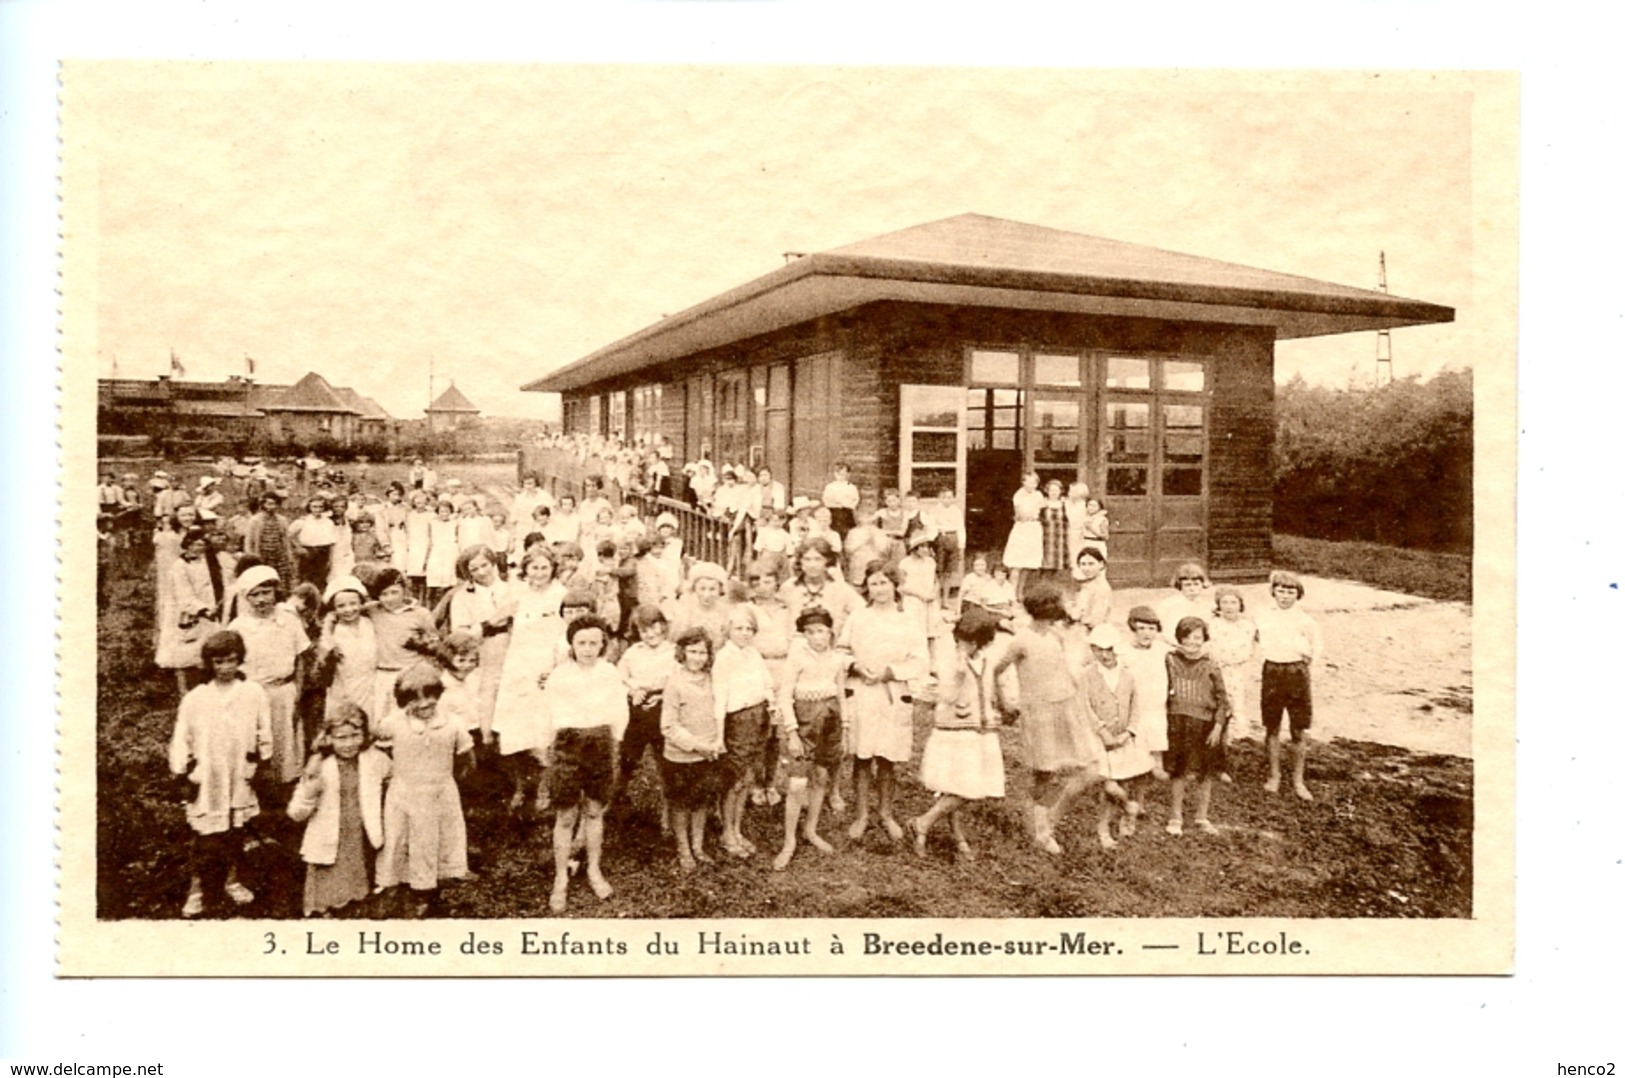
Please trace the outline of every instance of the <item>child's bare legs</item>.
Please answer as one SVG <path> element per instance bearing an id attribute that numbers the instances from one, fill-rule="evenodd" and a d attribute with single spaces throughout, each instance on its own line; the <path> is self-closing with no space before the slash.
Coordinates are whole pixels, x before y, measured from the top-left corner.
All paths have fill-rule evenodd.
<path id="1" fill-rule="evenodd" d="M 1208 816 L 1213 786 L 1213 779 L 1211 775 L 1204 775 L 1197 784 L 1194 802 L 1194 825 L 1202 832 L 1212 834 L 1217 832 L 1217 828 L 1210 822 Z"/>
<path id="2" fill-rule="evenodd" d="M 784 840 L 780 851 L 773 861 L 773 868 L 777 871 L 782 871 L 787 867 L 794 854 L 796 847 L 797 830 L 803 806 L 808 798 L 808 779 L 804 776 L 792 776 L 788 783 L 788 793 L 784 800 Z"/>
<path id="3" fill-rule="evenodd" d="M 1280 732 L 1278 727 L 1266 730 L 1265 744 L 1268 764 L 1268 776 L 1263 789 L 1270 794 L 1278 791 L 1280 783 Z"/>
<path id="4" fill-rule="evenodd" d="M 828 789 L 827 800 L 830 810 L 837 815 L 845 811 L 846 807 L 846 802 L 840 788 L 840 780 L 844 766 L 850 758 L 844 756 L 828 774 Z"/>
<path id="5" fill-rule="evenodd" d="M 1061 854 L 1061 848 L 1053 837 L 1052 828 L 1051 804 L 1058 792 L 1058 781 L 1054 772 L 1033 772 L 1032 808 L 1033 822 L 1033 842 L 1041 849 L 1053 855 Z"/>
<path id="6" fill-rule="evenodd" d="M 962 805 L 956 807 L 948 813 L 951 831 L 955 841 L 957 854 L 966 860 L 973 861 L 977 858 L 961 826 L 964 814 Z"/>
<path id="7" fill-rule="evenodd" d="M 926 812 L 910 820 L 909 825 L 914 837 L 914 850 L 917 855 L 924 856 L 926 852 L 927 834 L 943 814 L 950 814 L 957 840 L 959 836 L 957 815 L 952 815 L 964 803 L 962 798 L 950 794 L 943 794 L 936 798 Z"/>
<path id="8" fill-rule="evenodd" d="M 1163 751 L 1151 751 L 1150 754 L 1153 764 L 1152 777 L 1159 781 L 1164 781 L 1168 779 L 1169 775 L 1164 766 L 1164 755 Z"/>
<path id="9" fill-rule="evenodd" d="M 853 771 L 856 799 L 856 817 L 848 831 L 849 837 L 855 840 L 861 838 L 867 829 L 871 792 L 873 760 L 854 758 Z"/>
<path id="10" fill-rule="evenodd" d="M 583 809 L 588 881 L 597 898 L 605 900 L 613 895 L 613 889 L 602 874 L 601 864 L 604 826 L 605 804 L 588 798 Z"/>
<path id="11" fill-rule="evenodd" d="M 1050 810 L 1050 821 L 1052 829 L 1062 819 L 1072 800 L 1091 785 L 1102 780 L 1100 774 L 1091 768 L 1071 772 L 1060 782 L 1058 791 Z"/>
<path id="12" fill-rule="evenodd" d="M 755 771 L 753 767 L 740 775 L 724 796 L 723 803 L 723 847 L 737 856 L 743 856 L 752 851 L 752 847 L 743 837 L 741 827 L 745 805 L 755 782 Z"/>
<path id="13" fill-rule="evenodd" d="M 900 841 L 903 836 L 903 829 L 894 814 L 895 784 L 895 766 L 892 760 L 877 757 L 875 761 L 878 793 L 878 810 L 881 821 L 888 835 L 895 841 Z"/>
<path id="14" fill-rule="evenodd" d="M 817 832 L 831 773 L 821 766 L 815 766 L 807 793 L 806 818 L 802 833 L 803 839 L 823 853 L 831 855 L 834 851 L 834 847 Z"/>
<path id="15" fill-rule="evenodd" d="M 1099 795 L 1099 811 L 1097 817 L 1097 832 L 1102 848 L 1111 849 L 1116 846 L 1116 841 L 1112 834 L 1112 825 L 1121 811 L 1128 820 L 1127 809 L 1130 802 L 1127 790 L 1116 781 L 1109 779 L 1102 783 Z M 1125 835 L 1132 834 L 1132 828 L 1125 823 L 1123 831 Z"/>
<path id="16" fill-rule="evenodd" d="M 714 861 L 704 848 L 705 831 L 707 822 L 708 810 L 702 807 L 697 809 L 689 810 L 689 845 L 696 861 L 703 864 L 710 864 Z"/>
<path id="17" fill-rule="evenodd" d="M 553 833 L 555 876 L 548 907 L 554 912 L 563 912 L 567 907 L 567 894 L 572 846 L 579 810 L 575 805 L 568 808 L 561 808 L 556 814 Z"/>
<path id="18" fill-rule="evenodd" d="M 690 840 L 690 812 L 685 809 L 671 808 L 670 813 L 670 820 L 675 837 L 680 867 L 685 872 L 693 872 L 696 867 L 696 861 L 692 851 Z"/>
<path id="19" fill-rule="evenodd" d="M 1178 835 L 1183 833 L 1183 809 L 1186 783 L 1186 779 L 1182 776 L 1172 777 L 1171 783 L 1170 806 L 1170 816 L 1165 829 L 1169 834 Z"/>
<path id="20" fill-rule="evenodd" d="M 1307 732 L 1293 730 L 1289 749 L 1292 759 L 1292 775 L 1294 791 L 1299 798 L 1305 801 L 1313 801 L 1313 796 L 1305 784 L 1304 778 L 1308 741 Z"/>

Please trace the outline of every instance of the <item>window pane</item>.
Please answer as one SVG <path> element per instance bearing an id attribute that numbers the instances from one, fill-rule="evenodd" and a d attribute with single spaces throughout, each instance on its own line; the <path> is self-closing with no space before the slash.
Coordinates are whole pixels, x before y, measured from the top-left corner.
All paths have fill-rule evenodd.
<path id="1" fill-rule="evenodd" d="M 1015 432 L 1010 430 L 1000 430 L 993 431 L 993 448 L 1014 450 L 1019 448 Z"/>
<path id="2" fill-rule="evenodd" d="M 1114 356 L 1108 360 L 1107 371 L 1107 387 L 1112 388 L 1137 389 L 1149 389 L 1151 385 L 1150 368 L 1150 360 Z"/>
<path id="3" fill-rule="evenodd" d="M 1079 407 L 1076 401 L 1037 400 L 1032 403 L 1034 426 L 1033 434 L 1035 460 L 1053 462 L 1077 460 L 1079 440 L 1078 433 Z"/>
<path id="4" fill-rule="evenodd" d="M 1144 496 L 1147 492 L 1147 468 L 1138 468 L 1112 467 L 1107 471 L 1107 496 Z"/>
<path id="5" fill-rule="evenodd" d="M 1204 365 L 1200 362 L 1168 360 L 1164 364 L 1164 389 L 1175 391 L 1200 391 L 1204 389 L 1205 383 Z"/>
<path id="6" fill-rule="evenodd" d="M 987 432 L 982 426 L 978 425 L 969 428 L 967 432 L 967 449 L 972 451 L 985 449 L 987 445 Z"/>
<path id="7" fill-rule="evenodd" d="M 955 463 L 957 459 L 958 436 L 954 433 L 939 433 L 914 431 L 911 438 L 911 459 L 917 463 Z"/>
<path id="8" fill-rule="evenodd" d="M 1200 463 L 1203 458 L 1202 436 L 1198 434 L 1169 432 L 1165 435 L 1164 450 L 1164 462 L 1169 463 Z"/>
<path id="9" fill-rule="evenodd" d="M 1020 406 L 1022 398 L 1022 391 L 1014 389 L 995 389 L 993 393 L 994 403 L 999 406 Z"/>
<path id="10" fill-rule="evenodd" d="M 979 383 L 1019 383 L 1019 354 L 1014 352 L 976 350 L 972 352 L 972 381 Z"/>
<path id="11" fill-rule="evenodd" d="M 1201 430 L 1203 423 L 1203 407 L 1199 405 L 1178 405 L 1168 404 L 1163 406 L 1164 425 L 1166 429 L 1187 428 Z"/>
<path id="12" fill-rule="evenodd" d="M 939 490 L 945 487 L 954 490 L 958 472 L 953 468 L 916 467 L 910 471 L 910 484 L 912 489 L 922 497 L 934 497 Z"/>
<path id="13" fill-rule="evenodd" d="M 1076 386 L 1080 384 L 1079 371 L 1079 357 L 1075 355 L 1049 354 L 1037 354 L 1034 358 L 1034 380 L 1037 385 Z"/>
<path id="14" fill-rule="evenodd" d="M 911 426 L 957 429 L 959 422 L 958 408 L 963 390 L 956 386 L 910 386 L 904 388 L 911 412 Z"/>
<path id="15" fill-rule="evenodd" d="M 1172 496 L 1200 496 L 1202 492 L 1202 470 L 1198 468 L 1164 468 L 1162 475 L 1162 494 Z"/>
<path id="16" fill-rule="evenodd" d="M 1108 402 L 1106 442 L 1108 463 L 1135 463 L 1148 462 L 1150 458 L 1149 404 L 1125 402 Z"/>

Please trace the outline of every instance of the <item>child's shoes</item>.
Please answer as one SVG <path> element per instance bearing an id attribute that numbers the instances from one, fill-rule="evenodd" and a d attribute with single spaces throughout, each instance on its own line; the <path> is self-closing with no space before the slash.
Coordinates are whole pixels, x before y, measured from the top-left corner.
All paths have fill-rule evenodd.
<path id="1" fill-rule="evenodd" d="M 241 906 L 252 903 L 255 897 L 252 891 L 238 881 L 228 881 L 224 887 L 225 893 L 235 904 Z"/>
<path id="2" fill-rule="evenodd" d="M 181 914 L 185 918 L 195 918 L 201 915 L 204 909 L 204 897 L 200 888 L 189 891 Z"/>

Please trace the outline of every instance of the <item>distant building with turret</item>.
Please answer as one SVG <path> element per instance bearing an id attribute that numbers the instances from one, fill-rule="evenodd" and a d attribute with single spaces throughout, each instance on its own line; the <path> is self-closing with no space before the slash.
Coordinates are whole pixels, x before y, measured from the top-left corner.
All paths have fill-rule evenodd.
<path id="1" fill-rule="evenodd" d="M 431 433 L 436 434 L 452 433 L 466 426 L 479 417 L 480 411 L 452 382 L 425 410 Z"/>

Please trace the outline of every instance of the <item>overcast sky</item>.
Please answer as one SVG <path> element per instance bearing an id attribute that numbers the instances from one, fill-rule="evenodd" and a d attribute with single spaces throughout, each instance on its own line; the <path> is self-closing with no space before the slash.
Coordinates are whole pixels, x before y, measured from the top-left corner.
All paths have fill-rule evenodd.
<path id="1" fill-rule="evenodd" d="M 487 415 L 543 415 L 545 398 L 517 386 L 659 319 L 777 267 L 785 251 L 816 251 L 963 212 L 977 212 L 1366 287 L 1375 286 L 1378 250 L 1386 250 L 1393 293 L 1456 307 L 1457 324 L 1396 331 L 1393 351 L 1399 376 L 1473 365 L 1490 341 L 1509 339 L 1510 304 L 1486 302 L 1485 280 L 1504 290 L 1513 270 L 1475 248 L 1473 100 L 1460 83 L 1340 76 L 1303 82 L 1000 69 L 405 66 L 98 64 L 65 71 L 65 99 L 96 119 L 99 190 L 98 373 L 146 377 L 166 371 L 173 348 L 194 380 L 242 373 L 251 354 L 262 382 L 291 382 L 310 369 L 374 397 L 398 418 L 415 416 L 450 377 Z M 1339 383 L 1371 372 L 1375 339 L 1365 334 L 1279 344 L 1276 375 Z"/>

